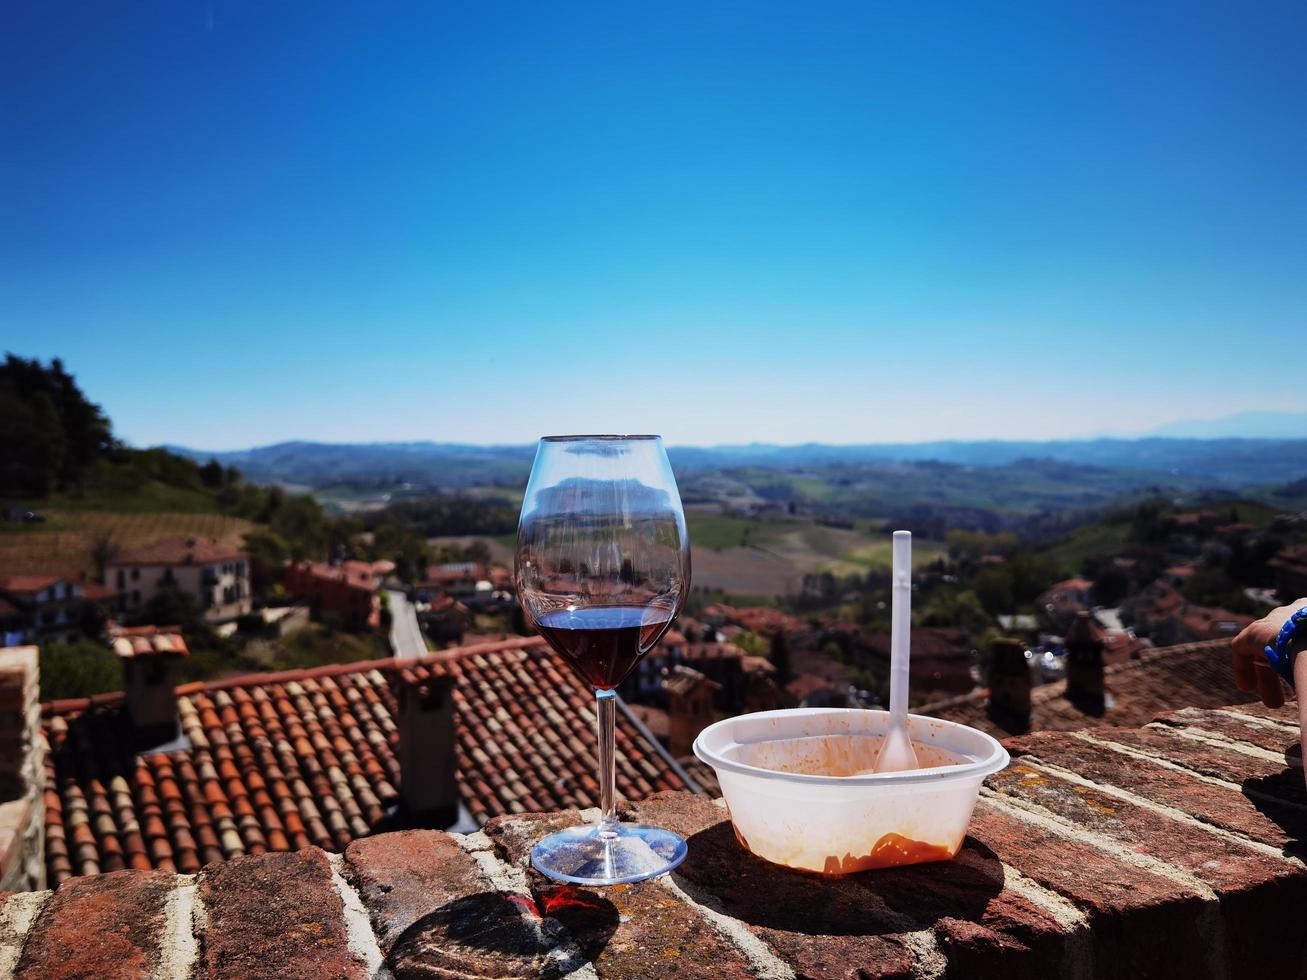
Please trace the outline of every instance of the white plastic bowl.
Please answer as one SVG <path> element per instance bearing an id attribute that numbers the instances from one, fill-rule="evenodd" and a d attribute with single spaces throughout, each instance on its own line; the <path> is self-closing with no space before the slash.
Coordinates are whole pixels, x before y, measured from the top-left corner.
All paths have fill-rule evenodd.
<path id="1" fill-rule="evenodd" d="M 889 722 L 889 712 L 858 709 L 804 708 L 758 712 L 725 719 L 704 729 L 693 744 L 696 756 L 716 771 L 740 844 L 764 859 L 790 867 L 833 874 L 952 858 L 960 847 L 984 778 L 1009 764 L 1008 752 L 990 735 L 958 723 L 910 714 L 909 732 L 920 761 L 931 768 L 882 774 L 820 775 L 816 772 L 851 772 L 871 768 Z"/>

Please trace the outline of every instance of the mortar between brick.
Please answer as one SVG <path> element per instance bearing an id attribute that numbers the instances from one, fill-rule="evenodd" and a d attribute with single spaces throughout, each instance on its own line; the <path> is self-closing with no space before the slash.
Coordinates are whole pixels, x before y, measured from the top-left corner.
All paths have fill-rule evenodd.
<path id="1" fill-rule="evenodd" d="M 760 980 L 792 980 L 796 976 L 792 968 L 773 952 L 765 942 L 751 932 L 739 921 L 720 911 L 718 903 L 688 882 L 679 883 L 669 874 L 659 882 L 703 918 L 720 935 L 740 951 Z"/>
<path id="2" fill-rule="evenodd" d="M 1203 773 L 1160 756 L 1093 736 L 1084 730 L 1066 733 L 1072 737 L 1091 745 L 1154 764 L 1186 775 L 1197 780 L 1219 787 L 1226 791 L 1276 804 L 1280 806 L 1307 811 L 1307 805 L 1291 801 Z"/>
<path id="3" fill-rule="evenodd" d="M 332 872 L 332 883 L 341 900 L 347 931 L 348 947 L 363 964 L 373 980 L 392 980 L 391 970 L 384 965 L 384 958 L 372 927 L 369 915 L 358 893 L 344 876 L 345 859 L 342 854 L 335 853 L 327 855 Z"/>
<path id="4" fill-rule="evenodd" d="M 18 963 L 28 932 L 51 895 L 50 891 L 11 894 L 0 910 L 0 976 L 9 977 Z"/>
<path id="5" fill-rule="evenodd" d="M 1219 897 L 1210 886 L 1185 870 L 1153 857 L 1136 851 L 1110 838 L 1067 820 L 1038 804 L 1025 800 L 1005 796 L 983 786 L 980 794 L 984 802 L 1014 817 L 1036 825 L 1063 838 L 1089 844 L 1116 859 L 1167 879 L 1194 893 L 1206 901 L 1217 902 Z"/>
<path id="6" fill-rule="evenodd" d="M 1113 796 L 1191 827 L 1199 829 L 1230 842 L 1284 862 L 1301 869 L 1307 869 L 1307 864 L 1293 856 L 1284 854 L 1281 849 L 1203 821 L 1167 804 L 1159 803 L 1124 789 L 1092 780 L 1072 771 L 1043 760 L 1037 756 L 1022 756 L 1022 764 L 1045 772 L 1062 780 Z"/>
<path id="7" fill-rule="evenodd" d="M 198 959 L 199 950 L 193 926 L 195 909 L 198 898 L 194 875 L 178 875 L 176 886 L 169 895 L 165 906 L 164 932 L 160 946 L 160 961 L 155 973 L 156 980 L 189 980 Z"/>
<path id="8" fill-rule="evenodd" d="M 1156 722 L 1151 724 L 1147 728 L 1164 732 L 1170 737 L 1183 738 L 1228 751 L 1232 751 L 1262 761 L 1285 765 L 1297 768 L 1303 768 L 1303 761 L 1298 758 L 1285 758 L 1284 753 L 1279 753 L 1217 733 L 1191 727 L 1180 728 Z"/>
<path id="9" fill-rule="evenodd" d="M 1297 737 L 1301 734 L 1298 726 L 1272 719 L 1247 714 L 1228 708 L 1210 709 L 1218 714 L 1231 718 L 1250 725 Z"/>

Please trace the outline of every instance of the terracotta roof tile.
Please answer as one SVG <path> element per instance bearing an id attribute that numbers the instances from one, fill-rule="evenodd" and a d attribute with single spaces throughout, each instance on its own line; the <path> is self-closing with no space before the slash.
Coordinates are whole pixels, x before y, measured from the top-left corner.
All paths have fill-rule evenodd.
<path id="1" fill-rule="evenodd" d="M 397 802 L 399 779 L 395 685 L 402 673 L 418 680 L 444 673 L 456 679 L 458 781 L 465 805 L 478 823 L 501 814 L 594 806 L 598 802 L 592 692 L 534 638 L 520 638 L 429 655 L 420 662 L 389 659 L 240 677 L 177 687 L 179 720 L 191 748 L 163 754 L 136 756 L 120 693 L 51 703 L 44 706 L 48 753 L 45 803 L 48 875 L 52 886 L 70 877 L 123 867 L 162 868 L 190 873 L 202 866 L 239 855 L 319 846 L 336 852 L 383 823 Z M 674 764 L 619 711 L 617 735 L 617 790 L 629 800 L 687 786 Z"/>
<path id="2" fill-rule="evenodd" d="M 123 659 L 156 654 L 165 654 L 188 655 L 189 651 L 180 626 L 157 626 L 151 625 L 127 628 L 112 624 L 107 631 L 112 649 Z"/>

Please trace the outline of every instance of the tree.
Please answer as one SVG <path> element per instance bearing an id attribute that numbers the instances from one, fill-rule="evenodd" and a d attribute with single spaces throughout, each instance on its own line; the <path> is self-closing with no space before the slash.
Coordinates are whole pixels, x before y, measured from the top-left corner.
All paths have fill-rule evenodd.
<path id="1" fill-rule="evenodd" d="M 250 557 L 250 568 L 251 590 L 255 598 L 267 600 L 275 586 L 281 582 L 283 565 L 288 553 L 287 544 L 280 536 L 270 531 L 256 530 L 246 534 L 243 539 L 243 548 Z"/>
<path id="2" fill-rule="evenodd" d="M 1012 612 L 1015 607 L 1012 585 L 1012 576 L 1005 566 L 984 567 L 973 580 L 973 588 L 983 608 L 993 616 Z"/>
<path id="3" fill-rule="evenodd" d="M 87 400 L 57 357 L 46 368 L 36 359 L 28 360 L 9 353 L 0 369 L 0 461 L 0 496 L 44 496 L 52 490 L 78 491 L 91 467 L 115 447 L 110 424 L 98 406 Z"/>
<path id="4" fill-rule="evenodd" d="M 732 642 L 747 654 L 754 656 L 765 656 L 768 651 L 768 645 L 766 640 L 756 632 L 749 630 L 742 630 L 732 638 Z"/>
<path id="5" fill-rule="evenodd" d="M 200 479 L 206 488 L 215 489 L 223 488 L 225 474 L 224 467 L 215 459 L 211 459 L 199 469 Z"/>
<path id="6" fill-rule="evenodd" d="M 97 639 L 101 637 L 109 614 L 99 602 L 89 602 L 83 604 L 78 619 L 78 627 L 84 636 L 91 639 Z"/>
<path id="7" fill-rule="evenodd" d="M 993 625 L 993 621 L 975 592 L 970 590 L 958 592 L 951 589 L 939 589 L 932 593 L 914 619 L 918 625 L 937 627 L 961 627 L 973 636 L 977 636 Z"/>
<path id="8" fill-rule="evenodd" d="M 92 557 L 96 566 L 97 578 L 104 583 L 107 565 L 119 554 L 119 548 L 111 532 L 103 531 L 94 535 L 92 545 Z"/>
<path id="9" fill-rule="evenodd" d="M 1096 603 L 1105 606 L 1116 606 L 1130 591 L 1130 579 L 1124 570 L 1111 562 L 1104 562 L 1094 576 L 1092 590 Z"/>
<path id="10" fill-rule="evenodd" d="M 120 658 L 100 642 L 86 640 L 71 644 L 48 644 L 40 650 L 40 696 L 42 701 L 85 696 L 124 689 L 122 664 Z"/>
<path id="11" fill-rule="evenodd" d="M 165 584 L 160 587 L 156 593 L 132 619 L 135 623 L 143 625 L 173 625 L 180 626 L 184 632 L 203 631 L 209 629 L 203 618 L 203 612 L 197 600 L 190 594 L 173 585 Z"/>
<path id="12" fill-rule="evenodd" d="M 320 560 L 326 557 L 327 535 L 321 507 L 313 497 L 305 495 L 286 495 L 280 492 L 280 488 L 274 487 L 270 490 L 277 490 L 279 503 L 271 513 L 269 523 L 270 529 L 287 543 L 291 557 L 297 561 L 307 558 Z"/>

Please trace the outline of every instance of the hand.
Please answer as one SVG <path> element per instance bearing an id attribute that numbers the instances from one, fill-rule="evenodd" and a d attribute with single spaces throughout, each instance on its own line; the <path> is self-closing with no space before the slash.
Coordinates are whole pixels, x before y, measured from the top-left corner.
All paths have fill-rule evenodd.
<path id="1" fill-rule="evenodd" d="M 1307 606 L 1307 597 L 1289 605 L 1278 607 L 1243 630 L 1233 641 L 1233 663 L 1236 683 L 1241 691 L 1256 692 L 1266 706 L 1274 708 L 1283 705 L 1284 701 L 1282 682 L 1265 657 L 1265 647 L 1274 643 L 1280 629 L 1287 620 L 1297 609 Z"/>

